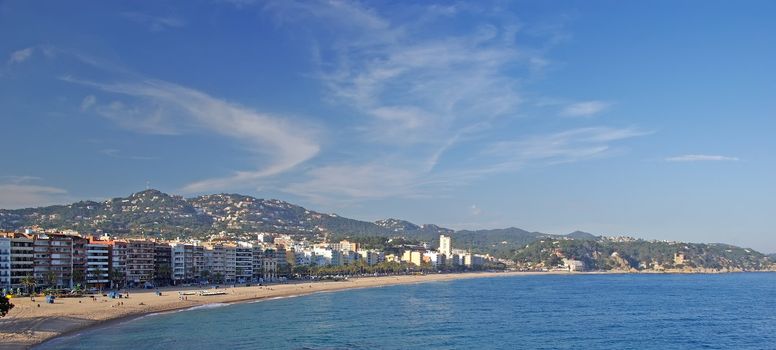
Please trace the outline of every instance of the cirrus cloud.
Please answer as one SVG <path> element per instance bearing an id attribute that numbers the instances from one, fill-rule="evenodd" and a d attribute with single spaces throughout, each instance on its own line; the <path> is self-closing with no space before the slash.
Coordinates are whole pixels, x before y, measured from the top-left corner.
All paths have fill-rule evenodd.
<path id="1" fill-rule="evenodd" d="M 718 155 L 694 154 L 683 155 L 664 158 L 666 162 L 693 162 L 716 161 L 739 161 L 739 157 L 734 157 Z"/>

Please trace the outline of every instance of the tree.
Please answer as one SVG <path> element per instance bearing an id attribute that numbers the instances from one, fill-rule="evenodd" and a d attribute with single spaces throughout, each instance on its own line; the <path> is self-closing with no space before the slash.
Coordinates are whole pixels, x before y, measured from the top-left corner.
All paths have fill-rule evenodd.
<path id="1" fill-rule="evenodd" d="M 172 268 L 168 265 L 160 265 L 155 268 L 154 273 L 154 280 L 159 284 L 163 283 L 164 285 L 169 284 L 172 277 Z"/>
<path id="2" fill-rule="evenodd" d="M 124 274 L 121 271 L 112 269 L 109 272 L 109 277 L 115 289 L 120 289 L 123 285 L 125 278 Z"/>
<path id="3" fill-rule="evenodd" d="M 73 283 L 74 285 L 83 284 L 86 282 L 84 270 L 77 269 L 75 270 L 74 270 L 72 275 Z"/>
<path id="4" fill-rule="evenodd" d="M 49 271 L 45 276 L 47 285 L 49 287 L 54 287 L 57 281 L 55 273 L 53 271 Z"/>
<path id="5" fill-rule="evenodd" d="M 32 299 L 37 282 L 34 277 L 30 275 L 27 275 L 21 279 L 21 284 L 25 287 L 27 292 L 30 295 L 31 301 Z"/>
<path id="6" fill-rule="evenodd" d="M 9 311 L 14 308 L 14 304 L 10 303 L 10 302 L 6 295 L 2 294 L 4 295 L 0 295 L 0 317 L 2 317 L 6 316 Z"/>
<path id="7" fill-rule="evenodd" d="M 224 283 L 224 276 L 222 273 L 218 272 L 214 274 L 213 275 L 214 282 L 219 283 Z"/>

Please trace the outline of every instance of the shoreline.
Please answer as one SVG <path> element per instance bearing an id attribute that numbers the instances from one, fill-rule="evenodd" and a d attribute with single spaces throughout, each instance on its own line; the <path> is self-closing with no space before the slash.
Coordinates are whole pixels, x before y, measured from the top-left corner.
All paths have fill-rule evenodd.
<path id="1" fill-rule="evenodd" d="M 466 279 L 534 275 L 565 274 L 575 274 L 566 272 L 471 272 L 463 273 L 420 275 L 406 275 L 352 278 L 346 281 L 333 281 L 297 282 L 259 286 L 228 288 L 219 288 L 228 294 L 213 296 L 188 295 L 188 300 L 178 300 L 178 291 L 198 291 L 209 287 L 161 288 L 162 296 L 156 296 L 155 290 L 130 291 L 130 299 L 109 299 L 100 295 L 95 302 L 89 297 L 56 299 L 55 304 L 45 304 L 43 298 L 37 298 L 33 303 L 28 297 L 11 299 L 16 306 L 11 314 L 0 320 L 0 349 L 28 349 L 59 338 L 73 336 L 88 330 L 130 321 L 146 316 L 171 312 L 178 312 L 213 304 L 224 304 L 228 305 L 251 302 L 261 302 L 274 299 L 296 297 L 329 292 L 390 286 Z M 124 305 L 115 305 L 123 301 Z"/>
<path id="2" fill-rule="evenodd" d="M 125 322 L 129 322 L 146 316 L 185 311 L 217 304 L 229 305 L 305 296 L 314 294 L 361 289 L 466 279 L 521 276 L 562 275 L 635 274 L 631 272 L 619 271 L 589 272 L 569 272 L 563 271 L 529 272 L 509 271 L 505 272 L 477 272 L 419 275 L 397 275 L 373 277 L 358 277 L 343 281 L 294 282 L 283 284 L 218 289 L 228 294 L 213 296 L 188 296 L 188 300 L 178 300 L 178 291 L 200 291 L 204 287 L 191 287 L 181 288 L 167 287 L 160 289 L 162 296 L 157 296 L 154 290 L 130 291 L 130 299 L 110 299 L 100 296 L 97 302 L 88 297 L 78 298 L 58 298 L 55 304 L 43 304 L 34 306 L 43 300 L 31 302 L 29 298 L 11 299 L 16 306 L 12 314 L 0 320 L 0 349 L 29 349 L 48 342 L 67 337 L 76 336 L 80 333 Z M 680 272 L 670 272 L 666 274 L 683 274 Z M 127 305 L 114 305 L 122 302 Z"/>

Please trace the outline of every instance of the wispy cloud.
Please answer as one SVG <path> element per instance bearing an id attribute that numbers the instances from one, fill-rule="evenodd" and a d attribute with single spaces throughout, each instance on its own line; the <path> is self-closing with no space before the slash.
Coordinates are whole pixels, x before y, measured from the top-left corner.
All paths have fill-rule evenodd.
<path id="1" fill-rule="evenodd" d="M 423 185 L 423 180 L 417 177 L 416 173 L 409 169 L 403 169 L 375 163 L 360 165 L 332 165 L 319 167 L 312 169 L 306 173 L 308 180 L 289 184 L 283 190 L 309 199 L 318 202 L 326 203 L 336 201 L 344 201 L 370 199 L 377 199 L 391 197 L 413 197 L 421 195 L 420 189 Z"/>
<path id="2" fill-rule="evenodd" d="M 612 153 L 612 143 L 636 137 L 648 135 L 653 132 L 630 128 L 592 127 L 567 130 L 562 132 L 532 136 L 521 140 L 496 142 L 483 152 L 484 156 L 494 157 L 503 160 L 483 171 L 502 171 L 518 169 L 523 166 L 535 162 L 540 162 L 546 164 L 556 164 L 574 162 L 603 157 Z"/>
<path id="3" fill-rule="evenodd" d="M 27 60 L 33 55 L 35 48 L 33 47 L 29 47 L 24 49 L 18 50 L 12 53 L 11 54 L 8 61 L 9 64 L 20 63 L 21 63 Z"/>
<path id="4" fill-rule="evenodd" d="M 93 95 L 88 95 L 83 99 L 80 107 L 81 111 L 85 111 L 89 109 L 96 104 L 97 100 L 95 96 Z"/>
<path id="5" fill-rule="evenodd" d="M 328 101 L 347 107 L 366 117 L 357 121 L 356 136 L 361 142 L 390 145 L 392 151 L 370 158 L 391 159 L 390 165 L 404 169 L 407 173 L 393 174 L 402 179 L 432 179 L 441 177 L 431 174 L 445 153 L 459 143 L 487 130 L 490 120 L 515 116 L 523 99 L 519 91 L 521 77 L 515 71 L 528 71 L 541 55 L 538 51 L 518 48 L 516 42 L 517 28 L 516 19 L 493 14 L 485 14 L 485 19 L 456 34 L 436 33 L 428 28 L 441 24 L 465 10 L 488 12 L 481 9 L 462 9 L 469 6 L 413 6 L 411 18 L 394 19 L 362 3 L 346 2 L 270 1 L 263 9 L 275 14 L 278 23 L 292 27 L 314 23 L 337 29 L 332 42 L 330 36 L 320 37 L 313 34 L 316 49 L 313 58 L 319 69 L 317 76 L 328 92 Z M 361 164 L 354 162 L 333 168 L 329 167 L 310 172 L 310 181 L 287 187 L 294 192 L 313 191 L 325 178 L 334 177 L 335 170 L 343 169 L 354 170 L 348 178 L 375 171 L 371 161 Z M 385 191 L 342 191 L 354 195 L 407 195 L 407 185 L 389 181 Z"/>
<path id="6" fill-rule="evenodd" d="M 33 182 L 40 181 L 42 178 L 31 176 L 4 176 L 0 178 L 0 208 L 7 209 L 12 209 L 43 206 L 61 203 L 67 201 L 67 191 L 56 187 L 32 184 Z"/>
<path id="7" fill-rule="evenodd" d="M 124 155 L 120 150 L 111 148 L 101 149 L 99 153 L 109 157 L 120 159 L 141 160 L 155 160 L 159 157 L 144 156 L 132 155 Z"/>
<path id="8" fill-rule="evenodd" d="M 117 100 L 107 105 L 95 105 L 95 111 L 127 128 L 146 133 L 171 134 L 203 129 L 243 143 L 247 151 L 263 156 L 262 167 L 255 170 L 237 171 L 229 176 L 198 181 L 185 185 L 182 190 L 187 193 L 223 190 L 227 188 L 242 188 L 252 185 L 260 179 L 285 172 L 315 156 L 321 148 L 314 139 L 313 128 L 301 122 L 263 113 L 213 97 L 200 91 L 172 83 L 152 79 L 115 83 L 105 83 L 81 80 L 70 77 L 62 77 L 65 81 L 93 87 L 103 91 L 134 98 L 132 105 Z"/>
<path id="9" fill-rule="evenodd" d="M 561 111 L 561 115 L 571 117 L 589 117 L 600 113 L 609 108 L 611 104 L 607 102 L 599 101 L 586 101 L 568 105 Z"/>
<path id="10" fill-rule="evenodd" d="M 130 20 L 146 25 L 149 30 L 154 31 L 161 31 L 169 29 L 181 28 L 185 26 L 186 22 L 182 19 L 174 16 L 166 17 L 159 17 L 137 12 L 123 12 L 122 16 Z"/>
<path id="11" fill-rule="evenodd" d="M 693 154 L 684 155 L 676 156 L 665 158 L 665 161 L 670 162 L 686 162 L 721 161 L 739 161 L 739 158 L 727 156 L 717 155 Z"/>
<path id="12" fill-rule="evenodd" d="M 377 145 L 380 154 L 309 170 L 304 174 L 308 177 L 285 187 L 285 191 L 317 198 L 336 197 L 364 198 L 405 197 L 423 193 L 439 193 L 439 189 L 460 185 L 491 172 L 514 171 L 531 162 L 555 163 L 579 161 L 610 154 L 613 142 L 646 134 L 636 129 L 600 127 L 577 129 L 550 135 L 522 135 L 519 141 L 507 141 L 495 144 L 482 141 L 499 132 L 491 128 L 504 120 L 518 119 L 524 98 L 522 82 L 548 66 L 551 61 L 545 58 L 546 48 L 558 42 L 563 30 L 557 26 L 549 30 L 531 32 L 532 39 L 548 35 L 546 47 L 517 46 L 518 38 L 525 26 L 515 17 L 486 5 L 462 4 L 448 6 L 430 5 L 412 5 L 412 11 L 397 11 L 403 15 L 394 17 L 391 11 L 379 11 L 359 2 L 269 1 L 263 9 L 275 14 L 278 24 L 295 28 L 307 25 L 322 25 L 333 30 L 321 36 L 318 31 L 311 34 L 315 49 L 312 57 L 319 70 L 317 77 L 328 92 L 327 101 L 350 108 L 362 117 L 354 129 L 360 142 Z M 591 116 L 608 108 L 610 103 L 602 101 L 587 101 L 567 105 L 562 113 L 569 116 Z M 440 32 L 434 29 L 446 25 L 457 16 L 475 14 L 477 19 L 454 23 L 468 23 L 461 30 Z M 455 165 L 445 164 L 445 154 L 453 149 L 474 156 L 480 163 L 467 165 L 458 154 Z"/>

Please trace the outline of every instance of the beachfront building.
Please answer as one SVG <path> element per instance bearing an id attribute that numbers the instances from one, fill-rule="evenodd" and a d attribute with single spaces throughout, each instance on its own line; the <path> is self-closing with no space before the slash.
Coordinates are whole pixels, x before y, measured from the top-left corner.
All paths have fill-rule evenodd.
<path id="1" fill-rule="evenodd" d="M 564 268 L 571 272 L 580 271 L 584 271 L 585 269 L 585 265 L 583 261 L 572 259 L 563 259 Z"/>
<path id="2" fill-rule="evenodd" d="M 202 273 L 205 269 L 204 248 L 199 242 L 195 242 L 195 243 L 191 248 L 191 265 L 190 274 L 186 276 L 192 281 L 197 281 L 201 279 Z"/>
<path id="3" fill-rule="evenodd" d="M 114 288 L 122 287 L 127 285 L 126 270 L 126 266 L 128 247 L 128 241 L 111 241 L 113 248 L 111 254 L 111 281 Z"/>
<path id="4" fill-rule="evenodd" d="M 239 242 L 236 248 L 235 262 L 236 280 L 240 283 L 245 283 L 251 281 L 253 276 L 253 245 L 245 242 Z"/>
<path id="5" fill-rule="evenodd" d="M 89 240 L 75 233 L 68 233 L 72 240 L 72 248 L 73 270 L 72 274 L 73 286 L 78 286 L 79 284 L 82 288 L 86 283 L 87 255 L 86 250 L 86 246 L 89 242 Z"/>
<path id="6" fill-rule="evenodd" d="M 439 240 L 439 247 L 438 252 L 448 257 L 452 256 L 452 238 L 449 236 L 444 235 L 440 235 Z"/>
<path id="7" fill-rule="evenodd" d="M 485 261 L 484 257 L 482 256 L 469 253 L 467 253 L 462 256 L 462 264 L 467 267 L 476 267 L 484 265 Z"/>
<path id="8" fill-rule="evenodd" d="M 277 261 L 274 256 L 275 252 L 274 250 L 267 250 L 267 252 L 262 260 L 262 267 L 261 271 L 263 276 L 261 277 L 264 282 L 269 282 L 277 280 Z"/>
<path id="9" fill-rule="evenodd" d="M 405 250 L 402 256 L 401 261 L 413 264 L 417 266 L 421 266 L 422 265 L 423 253 L 419 251 Z"/>
<path id="10" fill-rule="evenodd" d="M 221 244 L 206 244 L 204 252 L 206 277 L 209 281 L 216 282 L 223 282 L 225 278 L 225 262 L 224 251 Z"/>
<path id="11" fill-rule="evenodd" d="M 25 234 L 17 233 L 7 233 L 2 236 L 10 240 L 10 288 L 23 288 L 22 279 L 28 276 L 33 276 L 34 270 L 34 260 L 33 247 L 34 241 L 33 237 Z"/>
<path id="12" fill-rule="evenodd" d="M 370 266 L 378 264 L 385 261 L 385 255 L 383 252 L 374 250 L 359 250 L 358 252 L 361 257 L 361 260 Z"/>
<path id="13" fill-rule="evenodd" d="M 430 264 L 431 266 L 435 268 L 443 266 L 446 264 L 446 256 L 439 252 L 432 251 L 428 251 L 423 254 L 423 262 Z"/>
<path id="14" fill-rule="evenodd" d="M 153 281 L 154 265 L 154 241 L 134 239 L 129 241 L 127 245 L 126 266 L 126 277 L 128 282 L 132 285 L 137 286 L 141 286 L 147 282 Z"/>
<path id="15" fill-rule="evenodd" d="M 277 280 L 278 274 L 278 269 L 277 250 L 267 248 L 261 245 L 253 246 L 253 261 L 254 263 L 252 268 L 253 278 L 260 282 L 268 282 Z M 285 261 L 285 256 L 283 258 Z"/>
<path id="16" fill-rule="evenodd" d="M 207 270 L 206 266 L 205 249 L 203 246 L 180 242 L 170 243 L 172 256 L 172 279 L 175 284 L 183 283 L 196 282 L 202 278 L 202 273 Z"/>
<path id="17" fill-rule="evenodd" d="M 463 265 L 463 260 L 462 255 L 456 254 L 457 253 L 452 253 L 451 255 L 446 257 L 446 263 L 451 266 L 459 266 Z"/>
<path id="18" fill-rule="evenodd" d="M 39 234 L 35 236 L 33 244 L 33 274 L 39 285 L 47 287 L 68 288 L 73 286 L 73 241 L 71 237 L 65 235 L 55 234 Z"/>
<path id="19" fill-rule="evenodd" d="M 226 283 L 235 283 L 236 279 L 236 246 L 231 244 L 226 244 L 221 247 L 224 251 L 224 275 Z"/>
<path id="20" fill-rule="evenodd" d="M 172 247 L 165 242 L 154 242 L 154 284 L 157 286 L 165 286 L 170 284 L 172 279 Z"/>
<path id="21" fill-rule="evenodd" d="M 217 243 L 206 245 L 204 251 L 205 265 L 204 269 L 208 272 L 208 277 L 209 279 L 217 282 L 234 283 L 236 278 L 236 246 L 230 244 Z"/>
<path id="22" fill-rule="evenodd" d="M 110 278 L 109 274 L 111 254 L 111 246 L 107 244 L 92 243 L 91 242 L 84 245 L 86 259 L 85 280 L 87 288 L 95 288 L 100 290 L 110 287 Z"/>
<path id="23" fill-rule="evenodd" d="M 9 290 L 11 287 L 11 239 L 6 237 L 0 237 L 0 290 Z"/>
<path id="24" fill-rule="evenodd" d="M 176 283 L 185 281 L 185 274 L 186 270 L 185 265 L 185 244 L 181 243 L 171 243 L 172 265 L 172 275 L 173 283 Z"/>

